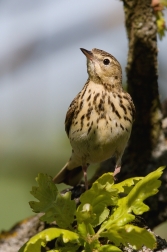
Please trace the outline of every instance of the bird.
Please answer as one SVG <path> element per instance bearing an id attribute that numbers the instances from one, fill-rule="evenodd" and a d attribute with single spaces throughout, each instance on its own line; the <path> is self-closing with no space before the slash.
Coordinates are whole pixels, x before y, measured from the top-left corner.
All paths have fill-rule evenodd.
<path id="1" fill-rule="evenodd" d="M 129 93 L 125 92 L 122 86 L 122 72 L 121 65 L 114 56 L 102 50 L 94 48 L 90 51 L 83 48 L 79 48 L 87 58 L 87 66 L 88 78 L 86 83 L 82 89 L 71 103 L 67 111 L 65 122 L 65 129 L 71 145 L 72 149 L 71 157 L 65 165 L 53 179 L 54 184 L 64 183 L 73 186 L 78 184 L 84 175 L 86 191 L 88 188 L 87 169 L 90 164 L 96 163 L 100 163 L 114 156 L 116 160 L 115 170 L 113 174 L 114 176 L 121 171 L 121 159 L 128 142 L 130 136 L 135 115 L 135 107 L 132 99 Z"/>

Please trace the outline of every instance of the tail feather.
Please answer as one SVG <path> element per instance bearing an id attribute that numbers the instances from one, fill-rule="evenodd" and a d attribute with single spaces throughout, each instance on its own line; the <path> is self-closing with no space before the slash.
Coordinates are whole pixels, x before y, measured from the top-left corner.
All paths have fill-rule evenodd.
<path id="1" fill-rule="evenodd" d="M 78 184 L 81 180 L 83 176 L 83 174 L 82 167 L 80 166 L 75 168 L 71 170 L 68 170 L 68 162 L 53 179 L 53 181 L 55 184 L 64 183 L 68 185 L 74 186 Z"/>

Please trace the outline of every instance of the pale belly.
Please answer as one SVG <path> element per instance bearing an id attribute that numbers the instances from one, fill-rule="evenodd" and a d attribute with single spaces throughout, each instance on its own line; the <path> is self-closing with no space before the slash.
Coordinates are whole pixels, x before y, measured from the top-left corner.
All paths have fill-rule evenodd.
<path id="1" fill-rule="evenodd" d="M 98 124 L 97 128 L 96 117 L 91 119 L 91 123 L 93 120 L 93 124 L 91 128 L 85 125 L 81 130 L 75 127 L 71 127 L 69 138 L 70 138 L 71 145 L 74 151 L 75 155 L 80 162 L 83 162 L 83 160 L 87 163 L 91 164 L 92 163 L 96 163 L 101 162 L 108 159 L 113 156 L 120 157 L 123 153 L 128 141 L 131 131 L 131 125 L 128 121 L 126 124 L 126 127 L 120 128 L 120 120 L 113 118 L 107 125 L 105 119 L 101 119 Z"/>

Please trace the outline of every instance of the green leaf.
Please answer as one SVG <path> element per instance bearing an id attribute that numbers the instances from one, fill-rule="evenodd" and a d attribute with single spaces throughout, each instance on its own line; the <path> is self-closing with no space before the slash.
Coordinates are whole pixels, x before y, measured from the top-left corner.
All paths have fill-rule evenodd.
<path id="1" fill-rule="evenodd" d="M 96 236 L 96 235 L 94 230 L 91 224 L 90 223 L 86 223 L 86 225 L 83 221 L 82 223 L 78 224 L 78 233 L 80 236 L 80 242 L 85 249 L 85 251 L 93 251 L 93 249 L 98 248 L 100 247 L 100 243 L 98 239 L 100 237 Z"/>
<path id="2" fill-rule="evenodd" d="M 137 183 L 127 196 L 122 198 L 118 200 L 118 206 L 108 220 L 103 223 L 97 233 L 101 236 L 105 235 L 106 236 L 111 240 L 117 244 L 123 243 L 124 238 L 122 234 L 123 231 L 124 233 L 125 224 L 126 226 L 127 227 L 131 227 L 126 225 L 128 223 L 135 219 L 135 215 L 133 215 L 133 213 L 137 215 L 141 214 L 144 212 L 149 210 L 149 207 L 145 204 L 142 202 L 148 197 L 157 193 L 159 187 L 161 183 L 158 179 L 161 175 L 164 168 L 163 166 L 155 171 L 149 174 Z M 127 232 L 126 230 L 126 232 L 129 238 L 128 237 L 129 241 L 131 239 L 130 234 L 135 240 L 135 236 L 132 235 L 136 233 L 137 228 L 133 226 L 134 228 Z M 143 245 L 145 241 L 143 240 L 145 236 L 140 237 L 142 243 Z M 145 235 L 144 230 L 146 229 L 141 229 L 141 233 Z M 151 235 L 146 233 L 148 240 L 150 236 Z M 148 242 L 152 241 L 150 237 L 150 239 Z M 106 235 L 108 234 L 109 236 Z"/>
<path id="3" fill-rule="evenodd" d="M 165 36 L 165 33 L 167 29 L 166 27 L 166 23 L 164 15 L 165 14 L 161 11 L 157 11 L 155 15 L 156 17 L 157 28 L 157 32 L 159 36 L 160 40 Z M 164 1 L 163 5 L 166 7 L 167 7 L 166 4 L 167 1 Z"/>
<path id="4" fill-rule="evenodd" d="M 165 167 L 161 167 L 156 170 L 157 171 L 152 172 L 145 177 L 136 184 L 136 185 L 126 198 L 127 201 L 126 204 L 131 212 L 132 210 L 134 214 L 139 215 L 140 215 L 149 210 L 149 207 L 145 204 L 142 202 L 146 199 L 151 196 L 156 194 L 158 191 L 159 186 L 160 188 L 161 182 L 161 181 L 157 179 L 162 175 L 162 172 Z"/>
<path id="5" fill-rule="evenodd" d="M 71 199 L 71 192 L 67 192 L 67 193 L 61 195 L 58 191 L 56 185 L 52 182 L 52 178 L 47 175 L 43 174 L 39 174 L 35 181 L 37 181 L 39 186 L 37 187 L 33 187 L 31 193 L 33 196 L 39 200 L 39 202 L 32 201 L 31 200 L 30 205 L 34 212 L 39 213 L 39 212 L 44 213 L 45 213 L 40 219 L 49 223 L 50 223 L 56 220 L 57 225 L 62 228 L 66 228 L 71 226 L 72 222 L 74 221 L 74 217 L 76 206 L 75 201 Z"/>
<path id="6" fill-rule="evenodd" d="M 122 252 L 122 250 L 117 247 L 113 245 L 105 245 L 101 246 L 98 250 L 98 252 Z"/>
<path id="7" fill-rule="evenodd" d="M 82 210 L 80 206 L 80 209 L 79 207 L 77 211 L 79 211 L 76 213 L 77 221 L 80 223 L 84 222 L 83 221 L 87 223 L 88 223 L 93 220 L 96 219 L 96 215 L 97 214 L 93 213 L 92 207 L 89 203 L 85 203 L 87 204 L 82 205 Z"/>
<path id="8" fill-rule="evenodd" d="M 95 236 L 95 232 L 91 224 L 89 223 L 85 224 L 84 222 L 80 223 L 78 225 L 78 232 L 81 238 L 84 239 L 89 235 L 93 236 L 94 234 Z"/>
<path id="9" fill-rule="evenodd" d="M 55 249 L 57 250 L 54 249 L 52 250 L 46 251 L 49 252 L 59 252 L 59 250 Z"/>
<path id="10" fill-rule="evenodd" d="M 98 180 L 94 182 L 91 188 L 81 195 L 80 200 L 81 204 L 79 206 L 77 210 L 76 215 L 78 222 L 87 222 L 91 223 L 92 226 L 96 226 L 100 224 L 108 217 L 109 211 L 106 206 L 113 206 L 117 204 L 118 197 L 117 194 L 117 189 L 111 187 L 113 186 L 114 180 L 112 174 L 113 173 L 107 173 L 103 175 L 98 179 Z"/>
<path id="11" fill-rule="evenodd" d="M 78 250 L 80 246 L 81 245 L 77 244 L 76 244 L 69 243 L 65 244 L 65 246 L 59 246 L 61 247 L 57 246 L 56 245 L 56 250 L 53 250 L 53 252 L 74 252 L 78 251 Z M 48 252 L 50 252 L 49 250 Z"/>
<path id="12" fill-rule="evenodd" d="M 118 190 L 118 193 L 121 193 L 128 194 L 131 190 L 138 182 L 140 180 L 144 178 L 142 177 L 136 177 L 134 178 L 130 178 L 123 181 L 119 183 L 113 185 L 112 187 Z"/>
<path id="13" fill-rule="evenodd" d="M 58 192 L 57 188 L 53 182 L 51 177 L 45 174 L 38 174 L 38 176 L 36 179 L 37 182 L 39 186 L 37 187 L 32 187 L 32 191 L 30 192 L 35 198 L 39 200 L 39 202 L 35 202 L 33 201 L 29 202 L 30 206 L 33 210 L 33 211 L 37 213 L 42 212 L 46 212 L 50 207 L 51 209 L 52 202 L 55 202 L 58 194 Z"/>
<path id="14" fill-rule="evenodd" d="M 96 182 L 97 183 L 98 183 L 106 187 L 107 187 L 107 183 L 110 188 L 114 183 L 114 180 L 113 173 L 109 172 L 107 173 L 106 173 L 99 177 L 93 184 L 94 187 Z M 109 187 L 108 190 L 110 190 Z"/>
<path id="15" fill-rule="evenodd" d="M 144 228 L 142 228 L 128 224 L 118 230 L 117 231 L 112 229 L 112 228 L 107 231 L 103 233 L 103 237 L 106 237 L 111 241 L 118 245 L 121 243 L 126 246 L 129 244 L 135 249 L 137 250 L 142 248 L 143 244 L 144 245 L 148 248 L 154 249 L 155 247 L 156 249 L 156 241 L 155 236 Z"/>
<path id="16" fill-rule="evenodd" d="M 79 243 L 79 238 L 78 234 L 74 233 L 74 232 L 62 229 L 56 228 L 50 228 L 43 231 L 42 231 L 31 238 L 30 239 L 18 252 L 30 252 L 34 251 L 37 252 L 41 252 L 41 246 L 44 247 L 46 247 L 47 242 L 48 242 L 56 238 L 61 236 L 64 243 L 72 242 L 73 243 Z"/>
<path id="17" fill-rule="evenodd" d="M 115 246 L 122 244 L 126 245 L 128 244 L 132 245 L 134 249 L 139 249 L 144 245 L 149 248 L 153 249 L 156 245 L 156 241 L 154 235 L 146 230 L 147 229 L 134 226 L 131 222 L 135 219 L 135 215 L 139 215 L 150 209 L 144 202 L 145 199 L 157 193 L 161 182 L 158 180 L 161 175 L 163 170 L 166 167 L 162 167 L 142 178 L 134 178 L 128 179 L 118 184 L 114 185 L 113 177 L 111 173 L 104 174 L 93 184 L 91 189 L 82 194 L 80 198 L 81 205 L 80 203 L 76 213 L 75 206 L 76 208 L 75 202 L 71 200 L 71 194 L 68 192 L 62 195 L 58 192 L 56 187 L 49 176 L 42 174 L 38 174 L 37 181 L 39 186 L 33 188 L 31 193 L 40 201 L 36 202 L 29 202 L 35 212 L 41 212 L 46 214 L 41 219 L 48 222 L 55 220 L 60 227 L 71 229 L 75 214 L 77 222 L 75 232 L 69 231 L 64 229 L 52 228 L 43 231 L 31 238 L 19 251 L 20 252 L 40 251 L 41 246 L 46 247 L 47 242 L 57 238 L 55 246 L 56 247 L 49 252 L 65 252 L 69 251 L 73 252 L 79 249 L 86 252 L 97 251 L 101 252 L 105 251 L 120 252 L 121 250 Z M 106 237 L 112 244 L 101 245 L 101 237 Z M 118 199 L 118 193 L 124 193 L 124 197 Z M 100 224 L 101 224 L 95 234 L 94 226 L 95 227 Z"/>

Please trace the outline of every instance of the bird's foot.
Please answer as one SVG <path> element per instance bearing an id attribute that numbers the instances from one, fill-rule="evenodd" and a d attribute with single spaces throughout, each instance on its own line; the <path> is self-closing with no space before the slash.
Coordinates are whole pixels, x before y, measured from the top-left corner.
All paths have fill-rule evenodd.
<path id="1" fill-rule="evenodd" d="M 82 166 L 83 173 L 84 177 L 85 185 L 85 189 L 88 190 L 88 183 L 87 174 L 87 170 L 88 166 L 86 165 L 84 166 Z"/>
<path id="2" fill-rule="evenodd" d="M 117 180 L 116 176 L 119 172 L 120 174 L 121 168 L 121 166 L 116 166 L 114 171 L 113 175 L 115 182 Z"/>

